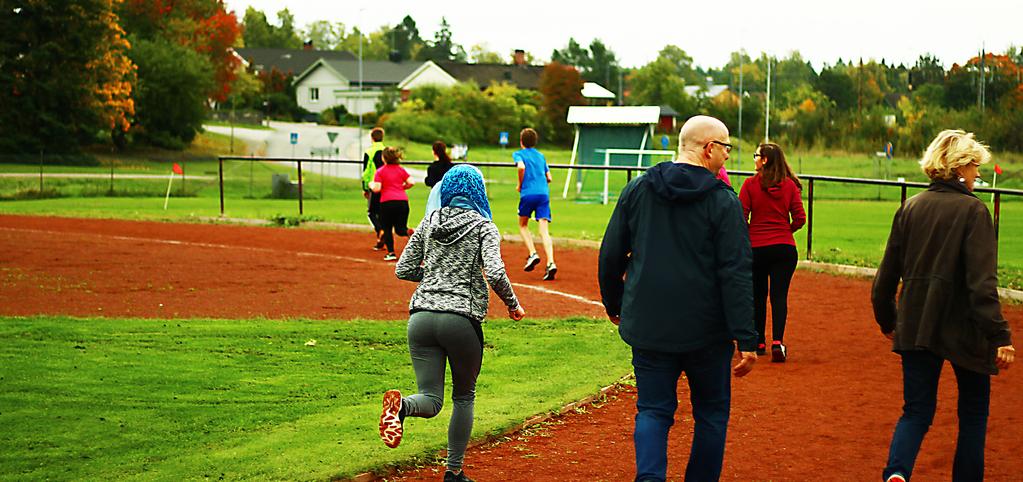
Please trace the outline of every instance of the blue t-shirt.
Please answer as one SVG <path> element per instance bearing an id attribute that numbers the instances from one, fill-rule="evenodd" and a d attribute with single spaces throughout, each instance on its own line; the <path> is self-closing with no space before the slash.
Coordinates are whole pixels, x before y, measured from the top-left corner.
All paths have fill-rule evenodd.
<path id="1" fill-rule="evenodd" d="M 543 154 L 534 148 L 525 148 L 513 153 L 513 159 L 516 164 L 522 163 L 525 167 L 520 194 L 521 196 L 534 195 L 549 195 L 549 189 L 546 175 L 549 170 L 546 160 Z"/>

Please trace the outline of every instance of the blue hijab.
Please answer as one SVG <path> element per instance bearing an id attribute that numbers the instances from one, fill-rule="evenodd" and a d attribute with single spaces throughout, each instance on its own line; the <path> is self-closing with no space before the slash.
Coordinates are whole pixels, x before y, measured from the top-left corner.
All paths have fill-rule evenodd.
<path id="1" fill-rule="evenodd" d="M 488 220 L 492 219 L 491 211 L 482 174 L 477 167 L 466 164 L 459 164 L 452 168 L 443 176 L 440 187 L 441 206 L 451 206 L 474 210 Z"/>

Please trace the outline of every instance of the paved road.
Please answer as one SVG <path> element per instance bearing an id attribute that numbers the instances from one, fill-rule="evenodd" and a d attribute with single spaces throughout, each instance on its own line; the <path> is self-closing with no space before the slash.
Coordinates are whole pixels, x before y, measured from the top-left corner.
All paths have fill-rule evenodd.
<path id="1" fill-rule="evenodd" d="M 358 128 L 348 127 L 326 126 L 309 123 L 292 123 L 271 121 L 270 126 L 273 130 L 234 127 L 234 137 L 244 141 L 250 152 L 235 152 L 240 155 L 246 154 L 269 157 L 294 157 L 314 159 L 319 157 L 311 154 L 314 150 L 330 148 L 331 144 L 327 135 L 328 131 L 339 133 L 333 145 L 340 153 L 335 158 L 354 160 L 361 159 Z M 336 177 L 349 178 L 358 178 L 361 174 L 361 168 L 356 165 L 345 165 L 303 162 L 303 170 Z M 223 126 L 203 126 L 208 131 L 231 136 L 231 128 Z M 416 169 L 407 168 L 413 179 L 421 183 L 425 177 L 425 171 Z M 362 149 L 370 146 L 369 130 L 363 129 Z M 298 133 L 298 142 L 293 146 L 290 141 L 291 132 Z"/>

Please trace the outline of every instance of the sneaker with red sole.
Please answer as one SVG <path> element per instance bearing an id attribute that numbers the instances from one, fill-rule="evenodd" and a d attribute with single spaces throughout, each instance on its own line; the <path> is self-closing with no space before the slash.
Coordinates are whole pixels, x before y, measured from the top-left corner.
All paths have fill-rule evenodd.
<path id="1" fill-rule="evenodd" d="M 758 343 L 756 350 L 756 354 L 759 356 L 763 356 L 766 355 L 766 344 L 762 343 Z"/>
<path id="2" fill-rule="evenodd" d="M 906 479 L 900 474 L 893 474 L 887 478 L 885 482 L 906 482 Z"/>
<path id="3" fill-rule="evenodd" d="M 380 436 L 385 445 L 391 448 L 395 448 L 400 444 L 403 434 L 403 425 L 400 415 L 402 400 L 401 392 L 397 390 L 389 390 L 383 395 L 382 410 L 379 423 L 379 430 Z"/>

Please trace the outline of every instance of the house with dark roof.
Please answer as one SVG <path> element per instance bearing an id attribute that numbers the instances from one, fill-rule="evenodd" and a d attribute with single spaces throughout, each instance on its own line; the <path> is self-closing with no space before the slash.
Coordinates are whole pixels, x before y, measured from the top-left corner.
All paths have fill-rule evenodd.
<path id="1" fill-rule="evenodd" d="M 461 82 L 474 82 L 481 88 L 485 88 L 495 83 L 507 83 L 526 90 L 539 90 L 540 80 L 545 66 L 533 65 L 528 65 L 523 62 L 511 65 L 503 64 L 474 64 L 445 61 L 434 62 L 428 60 L 398 86 L 402 93 L 402 99 L 407 98 L 409 92 L 417 87 L 430 84 L 446 87 Z"/>
<path id="2" fill-rule="evenodd" d="M 234 48 L 235 53 L 244 60 L 246 67 L 255 72 L 268 72 L 275 69 L 287 75 L 297 75 L 307 70 L 313 63 L 322 58 L 330 60 L 356 60 L 356 56 L 348 51 L 274 48 Z"/>
<path id="3" fill-rule="evenodd" d="M 359 60 L 331 60 L 320 58 L 293 79 L 296 91 L 296 98 L 298 105 L 312 112 L 321 112 L 326 109 L 338 105 L 344 105 L 350 113 L 357 114 L 375 111 L 377 102 L 386 90 L 396 90 L 401 83 L 425 63 L 421 61 L 410 61 L 396 62 L 380 60 L 363 60 L 360 65 Z"/>

